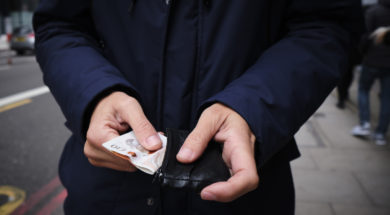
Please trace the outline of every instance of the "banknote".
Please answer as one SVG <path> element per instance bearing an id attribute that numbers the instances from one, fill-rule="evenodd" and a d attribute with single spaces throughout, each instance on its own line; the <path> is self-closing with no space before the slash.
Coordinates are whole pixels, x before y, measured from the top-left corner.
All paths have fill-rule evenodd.
<path id="1" fill-rule="evenodd" d="M 137 168 L 145 173 L 153 175 L 158 169 L 162 164 L 164 157 L 166 149 L 167 139 L 164 135 L 160 134 L 158 135 L 162 141 L 162 148 L 156 151 L 149 151 L 144 148 L 137 140 L 133 131 L 131 131 L 115 138 L 107 142 L 103 143 L 103 147 L 117 156 L 128 160 Z"/>

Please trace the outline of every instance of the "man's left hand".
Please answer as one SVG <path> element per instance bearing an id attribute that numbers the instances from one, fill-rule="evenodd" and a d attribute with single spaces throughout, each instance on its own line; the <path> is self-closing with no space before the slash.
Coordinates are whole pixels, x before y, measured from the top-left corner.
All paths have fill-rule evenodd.
<path id="1" fill-rule="evenodd" d="M 183 163 L 190 163 L 199 158 L 213 137 L 217 142 L 223 143 L 223 151 L 222 155 L 233 176 L 226 182 L 218 182 L 205 187 L 201 192 L 201 198 L 205 200 L 209 200 L 221 202 L 230 202 L 247 193 L 257 188 L 259 179 L 256 168 L 254 156 L 254 148 L 255 138 L 246 121 L 236 112 L 223 104 L 216 103 L 204 110 L 194 130 L 190 133 L 178 154 L 177 159 Z"/>

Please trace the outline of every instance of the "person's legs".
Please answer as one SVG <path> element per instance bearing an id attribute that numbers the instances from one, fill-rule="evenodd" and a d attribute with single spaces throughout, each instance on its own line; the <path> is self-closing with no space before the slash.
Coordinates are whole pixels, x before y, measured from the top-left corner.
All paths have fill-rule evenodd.
<path id="1" fill-rule="evenodd" d="M 375 69 L 365 66 L 363 66 L 359 80 L 358 99 L 359 111 L 359 115 L 360 123 L 352 129 L 351 133 L 356 136 L 369 136 L 371 133 L 370 123 L 369 92 L 372 85 L 375 79 Z"/>
<path id="2" fill-rule="evenodd" d="M 380 145 L 386 144 L 386 142 L 384 138 L 389 126 L 390 122 L 390 71 L 384 70 L 380 70 L 380 81 L 381 85 L 380 100 L 380 110 L 379 121 L 378 125 L 376 129 L 376 133 L 378 137 L 376 142 Z"/>
<path id="3" fill-rule="evenodd" d="M 363 66 L 360 78 L 359 79 L 358 99 L 359 111 L 360 123 L 362 124 L 370 121 L 370 114 L 369 93 L 372 85 L 375 79 L 375 70 L 369 67 L 365 66 Z"/>

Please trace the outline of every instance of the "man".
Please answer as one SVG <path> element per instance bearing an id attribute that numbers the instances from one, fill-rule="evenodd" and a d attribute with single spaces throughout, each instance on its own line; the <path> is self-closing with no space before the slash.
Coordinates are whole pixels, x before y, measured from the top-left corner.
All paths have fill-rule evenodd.
<path id="1" fill-rule="evenodd" d="M 114 1 L 94 0 L 43 0 L 34 17 L 34 24 L 37 37 L 37 58 L 43 71 L 45 83 L 49 86 L 67 119 L 66 125 L 73 133 L 64 150 L 60 164 L 60 177 L 69 194 L 64 206 L 66 214 L 294 214 L 294 190 L 289 162 L 300 155 L 292 136 L 319 106 L 335 85 L 347 61 L 346 56 L 354 23 L 358 20 L 360 3 L 354 0 L 323 0 L 319 1 L 285 0 L 239 1 L 212 0 L 118 0 Z M 212 138 L 223 144 L 223 157 L 233 175 L 228 181 L 213 184 L 203 189 L 200 194 L 181 190 L 163 189 L 157 184 L 152 184 L 152 177 L 138 171 L 129 163 L 113 156 L 100 145 L 131 128 L 141 143 L 147 150 L 157 149 L 162 145 L 155 132 L 171 128 L 193 130 L 176 158 L 181 162 L 188 163 L 197 159 Z"/>

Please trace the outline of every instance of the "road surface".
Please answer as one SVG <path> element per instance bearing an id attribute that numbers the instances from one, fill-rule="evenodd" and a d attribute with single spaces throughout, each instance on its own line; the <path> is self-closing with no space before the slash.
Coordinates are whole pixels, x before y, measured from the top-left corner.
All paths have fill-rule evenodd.
<path id="1" fill-rule="evenodd" d="M 7 214 L 62 214 L 62 203 L 66 193 L 58 179 L 58 161 L 65 142 L 70 134 L 64 126 L 65 120 L 56 102 L 43 83 L 40 69 L 33 56 L 13 57 L 13 65 L 0 65 L 0 215 Z"/>

